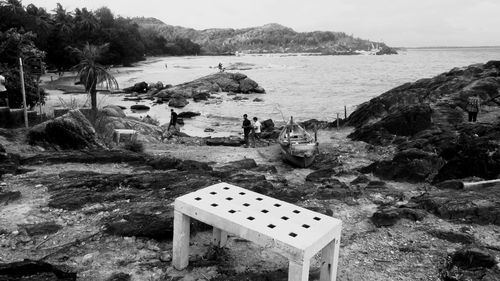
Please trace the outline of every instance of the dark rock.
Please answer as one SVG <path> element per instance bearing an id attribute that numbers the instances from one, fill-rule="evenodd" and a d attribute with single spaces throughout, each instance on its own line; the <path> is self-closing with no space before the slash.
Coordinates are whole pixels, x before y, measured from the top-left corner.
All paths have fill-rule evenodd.
<path id="1" fill-rule="evenodd" d="M 359 189 L 354 187 L 350 187 L 343 183 L 339 181 L 333 182 L 326 185 L 320 187 L 318 191 L 314 194 L 314 198 L 317 198 L 323 200 L 336 199 L 357 198 L 363 194 Z"/>
<path id="2" fill-rule="evenodd" d="M 181 171 L 197 172 L 198 171 L 211 171 L 213 170 L 211 166 L 207 163 L 197 161 L 193 160 L 182 160 L 176 168 Z"/>
<path id="3" fill-rule="evenodd" d="M 201 100 L 208 100 L 210 97 L 210 93 L 207 91 L 201 91 L 194 93 L 192 97 L 195 102 L 197 102 Z"/>
<path id="4" fill-rule="evenodd" d="M 380 210 L 374 213 L 371 219 L 374 224 L 378 227 L 385 226 L 391 226 L 397 223 L 401 218 L 405 218 L 410 219 L 414 221 L 418 221 L 423 219 L 427 215 L 420 210 L 417 210 L 409 208 L 401 207 L 403 208 L 388 208 Z"/>
<path id="5" fill-rule="evenodd" d="M 113 235 L 124 236 L 146 237 L 158 240 L 171 240 L 173 236 L 173 213 L 168 213 L 160 215 L 150 214 L 133 213 L 131 214 L 125 215 L 106 225 L 106 232 Z"/>
<path id="6" fill-rule="evenodd" d="M 257 98 L 253 99 L 253 102 L 263 102 L 264 100 L 260 98 Z"/>
<path id="7" fill-rule="evenodd" d="M 387 55 L 398 54 L 398 51 L 397 53 L 396 49 L 386 46 L 383 46 L 377 53 L 376 51 L 376 55 Z"/>
<path id="8" fill-rule="evenodd" d="M 470 234 L 466 233 L 458 232 L 450 230 L 446 231 L 447 230 L 434 229 L 427 232 L 429 233 L 429 234 L 440 239 L 448 241 L 454 243 L 471 244 L 475 242 L 474 236 Z"/>
<path id="9" fill-rule="evenodd" d="M 21 281 L 26 280 L 61 281 L 73 281 L 77 280 L 77 273 L 70 270 L 63 266 L 56 266 L 45 262 L 39 261 L 26 260 L 22 261 L 5 264 L 0 264 L 0 280 L 17 280 Z"/>
<path id="10" fill-rule="evenodd" d="M 245 159 L 234 161 L 228 162 L 223 168 L 231 169 L 236 170 L 249 170 L 257 167 L 257 165 L 254 159 L 245 158 Z"/>
<path id="11" fill-rule="evenodd" d="M 235 147 L 240 146 L 244 143 L 242 139 L 241 138 L 221 137 L 214 137 L 206 139 L 206 145 L 211 146 L 231 146 Z"/>
<path id="12" fill-rule="evenodd" d="M 23 165 L 39 165 L 45 163 L 51 164 L 70 163 L 97 163 L 101 164 L 114 163 L 118 163 L 141 164 L 146 162 L 147 157 L 143 154 L 122 150 L 85 150 L 79 151 L 68 151 L 48 152 L 38 153 L 37 155 L 24 157 L 19 161 Z"/>
<path id="13" fill-rule="evenodd" d="M 362 174 L 352 181 L 351 180 L 351 184 L 356 185 L 361 184 L 365 184 L 371 181 L 370 178 L 365 175 Z"/>
<path id="14" fill-rule="evenodd" d="M 10 191 L 2 192 L 0 188 L 0 205 L 6 205 L 10 202 L 14 201 L 20 198 L 21 198 L 21 192 L 17 191 Z"/>
<path id="15" fill-rule="evenodd" d="M 361 169 L 362 174 L 372 172 L 381 178 L 391 180 L 403 180 L 411 182 L 416 182 L 430 180 L 434 177 L 445 163 L 446 162 L 435 154 L 415 149 L 411 149 L 402 151 L 396 154 L 392 160 L 387 160 L 376 162 L 365 168 Z"/>
<path id="16" fill-rule="evenodd" d="M 178 114 L 178 117 L 181 118 L 191 118 L 196 116 L 200 116 L 202 114 L 198 112 L 193 112 L 189 111 L 187 112 L 182 112 Z"/>
<path id="17" fill-rule="evenodd" d="M 179 108 L 185 107 L 189 103 L 186 98 L 185 98 L 181 96 L 176 96 L 171 98 L 168 105 L 172 107 Z"/>
<path id="18" fill-rule="evenodd" d="M 457 266 L 463 269 L 469 269 L 481 267 L 484 268 L 490 268 L 496 265 L 495 256 L 490 253 L 486 250 L 475 247 L 465 247 L 455 252 L 452 256 L 452 262 Z"/>
<path id="19" fill-rule="evenodd" d="M 240 92 L 245 93 L 249 93 L 254 92 L 254 91 L 258 86 L 258 84 L 253 80 L 247 77 L 248 78 L 246 78 L 239 80 L 239 84 Z"/>
<path id="20" fill-rule="evenodd" d="M 451 189 L 460 190 L 464 188 L 464 185 L 462 181 L 460 180 L 449 180 L 441 182 L 440 182 L 434 185 L 438 188 L 441 189 Z"/>
<path id="21" fill-rule="evenodd" d="M 491 224 L 500 225 L 500 195 L 496 187 L 484 187 L 477 190 L 473 189 L 463 190 L 440 190 L 427 193 L 417 197 L 413 197 L 411 200 L 418 208 L 426 210 L 444 219 L 455 221 L 467 222 L 481 224 Z"/>
<path id="22" fill-rule="evenodd" d="M 332 182 L 332 181 L 336 182 L 337 180 L 332 178 L 337 174 L 337 173 L 334 168 L 335 167 L 326 167 L 319 170 L 315 171 L 311 173 L 306 176 L 306 181 L 314 182 L 319 183 L 323 183 Z"/>
<path id="23" fill-rule="evenodd" d="M 262 126 L 262 128 L 261 128 L 263 132 L 270 132 L 274 131 L 275 127 L 275 125 L 272 119 L 268 119 L 261 122 Z"/>
<path id="24" fill-rule="evenodd" d="M 370 181 L 366 186 L 365 188 L 368 189 L 383 189 L 387 188 L 386 183 L 382 181 Z"/>
<path id="25" fill-rule="evenodd" d="M 26 230 L 27 234 L 31 236 L 42 235 L 50 234 L 58 232 L 63 227 L 53 222 L 46 222 L 44 223 L 32 224 L 26 225 L 22 225 L 22 227 Z"/>
<path id="26" fill-rule="evenodd" d="M 131 280 L 131 276 L 128 274 L 120 272 L 121 273 L 114 273 L 105 281 L 129 281 Z"/>
<path id="27" fill-rule="evenodd" d="M 300 125 L 305 129 L 313 132 L 315 130 L 331 128 L 336 126 L 336 124 L 334 123 L 329 123 L 326 121 L 320 121 L 315 119 L 311 119 L 303 122 L 300 122 Z"/>
<path id="28" fill-rule="evenodd" d="M 38 145 L 50 148 L 57 147 L 63 149 L 75 149 L 100 148 L 103 146 L 98 142 L 96 132 L 92 125 L 79 110 L 70 110 L 67 114 L 45 122 L 32 127 L 28 133 L 28 142 L 32 145 Z"/>
<path id="29" fill-rule="evenodd" d="M 215 130 L 211 128 L 208 128 L 204 129 L 204 132 L 214 132 Z"/>
<path id="30" fill-rule="evenodd" d="M 148 85 L 145 81 L 137 83 L 130 87 L 124 88 L 123 91 L 127 93 L 135 92 L 140 93 L 146 93 L 148 90 Z"/>
<path id="31" fill-rule="evenodd" d="M 428 104 L 417 104 L 416 105 L 404 106 L 394 108 L 390 115 L 388 115 L 379 121 L 371 125 L 367 125 L 358 129 L 353 133 L 349 137 L 355 140 L 359 140 L 374 144 L 384 144 L 394 139 L 394 136 L 412 136 L 419 132 L 429 128 L 432 125 L 431 120 L 432 110 Z"/>
<path id="32" fill-rule="evenodd" d="M 137 105 L 132 105 L 130 108 L 133 110 L 149 110 L 150 108 L 151 107 L 141 104 L 135 104 Z"/>
<path id="33" fill-rule="evenodd" d="M 265 89 L 263 88 L 264 87 L 258 86 L 254 88 L 253 91 L 253 92 L 258 93 L 266 93 Z"/>
<path id="34" fill-rule="evenodd" d="M 151 159 L 146 163 L 157 170 L 167 170 L 176 169 L 177 167 L 181 162 L 182 161 L 176 158 L 160 157 L 159 157 Z"/>

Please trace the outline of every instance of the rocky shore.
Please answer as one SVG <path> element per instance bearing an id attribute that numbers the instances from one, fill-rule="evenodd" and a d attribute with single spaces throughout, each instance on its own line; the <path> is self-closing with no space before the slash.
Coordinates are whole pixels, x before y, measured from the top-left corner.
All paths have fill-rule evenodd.
<path id="1" fill-rule="evenodd" d="M 500 177 L 500 113 L 499 108 L 500 62 L 490 62 L 451 70 L 433 78 L 424 79 L 395 88 L 362 105 L 340 124 L 348 125 L 337 131 L 332 123 L 310 120 L 302 124 L 307 128 L 317 127 L 321 152 L 311 169 L 294 169 L 281 161 L 278 145 L 272 142 L 279 130 L 271 120 L 266 121 L 266 141 L 253 148 L 241 148 L 241 138 L 196 138 L 169 132 L 158 126 L 125 116 L 118 106 L 101 110 L 99 122 L 87 118 L 82 112 L 73 111 L 28 130 L 0 130 L 0 280 L 176 280 L 287 280 L 287 260 L 268 250 L 231 235 L 227 248 L 211 248 L 211 227 L 195 221 L 191 226 L 196 231 L 191 240 L 190 266 L 185 270 L 176 272 L 171 266 L 173 217 L 171 204 L 176 197 L 214 183 L 224 181 L 341 219 L 343 223 L 338 280 L 500 280 L 500 190 L 498 186 L 468 184 Z M 223 73 L 173 87 L 146 85 L 143 93 L 169 102 L 178 98 L 193 99 L 196 95 L 213 91 L 260 91 L 257 85 L 250 90 L 245 86 L 253 83 L 229 73 Z M 112 131 L 118 128 L 135 128 L 146 151 L 133 152 L 112 144 Z M 465 123 L 465 100 L 476 92 L 484 102 L 477 123 Z M 312 261 L 311 280 L 319 280 L 319 260 L 316 256 Z"/>

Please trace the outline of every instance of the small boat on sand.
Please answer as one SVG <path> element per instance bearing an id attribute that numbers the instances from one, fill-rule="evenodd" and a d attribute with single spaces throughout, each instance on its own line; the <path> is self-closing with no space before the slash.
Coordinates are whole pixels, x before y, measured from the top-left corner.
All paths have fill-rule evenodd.
<path id="1" fill-rule="evenodd" d="M 278 138 L 282 153 L 283 159 L 295 166 L 304 168 L 311 165 L 319 152 L 318 147 L 318 142 L 302 127 L 293 121 L 293 117 L 291 117 L 289 122 L 285 125 Z"/>

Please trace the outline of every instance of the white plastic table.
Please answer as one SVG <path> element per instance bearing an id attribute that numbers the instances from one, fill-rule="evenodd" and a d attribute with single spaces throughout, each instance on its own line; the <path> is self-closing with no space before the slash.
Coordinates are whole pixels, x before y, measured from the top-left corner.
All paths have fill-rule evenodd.
<path id="1" fill-rule="evenodd" d="M 180 271 L 188 266 L 189 254 L 190 217 L 213 226 L 213 242 L 220 247 L 224 246 L 227 240 L 227 233 L 233 234 L 279 253 L 289 259 L 289 266 L 288 281 L 307 281 L 309 276 L 310 259 L 321 250 L 322 259 L 320 281 L 334 281 L 336 277 L 341 229 L 341 221 L 337 219 L 270 197 L 239 187 L 225 183 L 219 183 L 182 196 L 175 200 L 174 221 L 173 266 Z"/>
<path id="2" fill-rule="evenodd" d="M 115 129 L 114 132 L 114 136 L 116 139 L 116 144 L 118 145 L 120 142 L 122 134 L 123 135 L 128 135 L 132 139 L 137 135 L 137 131 L 132 129 Z"/>

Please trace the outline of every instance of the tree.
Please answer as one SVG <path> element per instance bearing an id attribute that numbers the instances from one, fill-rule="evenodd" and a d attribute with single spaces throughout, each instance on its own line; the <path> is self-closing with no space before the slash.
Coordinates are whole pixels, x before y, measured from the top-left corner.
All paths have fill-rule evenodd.
<path id="1" fill-rule="evenodd" d="M 92 111 L 97 112 L 97 84 L 105 84 L 107 88 L 118 88 L 118 84 L 115 78 L 107 71 L 106 67 L 97 62 L 107 50 L 109 46 L 108 44 L 98 46 L 87 43 L 81 50 L 76 48 L 70 47 L 71 51 L 79 58 L 80 62 L 71 69 L 77 72 L 77 77 L 84 86 L 86 91 L 90 94 Z"/>

